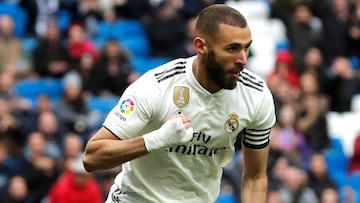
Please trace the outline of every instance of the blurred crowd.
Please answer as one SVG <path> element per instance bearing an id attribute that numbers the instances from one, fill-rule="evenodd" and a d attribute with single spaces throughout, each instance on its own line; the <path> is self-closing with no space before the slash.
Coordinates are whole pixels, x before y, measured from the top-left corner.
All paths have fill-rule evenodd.
<path id="1" fill-rule="evenodd" d="M 269 203 L 360 203 L 360 188 L 341 185 L 330 175 L 325 153 L 333 147 L 326 117 L 328 112 L 348 112 L 352 110 L 352 99 L 360 93 L 360 0 L 130 0 L 0 0 L 0 202 L 5 203 L 59 203 L 103 202 L 119 168 L 89 174 L 85 172 L 81 162 L 81 156 L 85 142 L 99 126 L 102 118 L 88 106 L 87 100 L 92 97 L 119 97 L 127 86 L 137 79 L 142 73 L 133 63 L 138 54 L 125 47 L 117 36 L 102 37 L 100 24 L 112 25 L 120 22 L 135 21 L 143 26 L 150 52 L 144 59 L 163 58 L 169 59 L 196 55 L 192 45 L 193 31 L 196 14 L 203 8 L 213 3 L 225 3 L 240 9 L 260 3 L 266 7 L 264 22 L 277 21 L 283 28 L 284 38 L 271 45 L 270 63 L 259 57 L 256 47 L 250 49 L 249 59 L 257 60 L 254 64 L 264 63 L 271 68 L 266 72 L 249 64 L 249 68 L 263 76 L 274 96 L 278 121 L 272 130 L 270 144 L 271 150 L 268 164 L 269 186 Z M 62 80 L 63 91 L 56 103 L 46 94 L 36 97 L 35 106 L 31 106 L 28 100 L 16 94 L 13 89 L 20 81 L 43 79 Z M 241 152 L 239 148 L 233 161 L 225 170 L 219 203 L 227 201 L 221 198 L 229 194 L 238 202 L 241 180 Z M 1 10 L 6 5 L 16 6 L 26 13 L 26 24 L 16 24 L 21 16 L 11 16 Z M 349 157 L 354 167 L 345 166 L 347 175 L 360 172 L 360 158 Z M 253 41 L 260 51 L 268 45 L 254 34 Z M 254 17 L 245 11 L 251 28 L 256 33 Z M 269 36 L 276 31 L 267 29 L 265 36 Z M 65 24 L 60 14 L 66 14 Z M 19 25 L 24 28 L 19 32 Z"/>

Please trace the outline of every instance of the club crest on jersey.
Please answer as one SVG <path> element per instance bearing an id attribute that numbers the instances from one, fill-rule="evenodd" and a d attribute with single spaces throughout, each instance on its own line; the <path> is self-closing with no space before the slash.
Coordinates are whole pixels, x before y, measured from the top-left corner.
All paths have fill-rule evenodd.
<path id="1" fill-rule="evenodd" d="M 181 108 L 187 105 L 189 101 L 189 95 L 190 97 L 189 89 L 188 87 L 182 86 L 177 86 L 174 88 L 173 97 L 173 101 L 175 105 L 179 108 Z"/>
<path id="2" fill-rule="evenodd" d="M 224 125 L 224 130 L 229 133 L 232 133 L 238 129 L 239 125 L 238 117 L 239 117 L 236 113 L 232 113 L 229 115 L 229 119 L 227 120 L 226 121 Z"/>
<path id="3" fill-rule="evenodd" d="M 135 101 L 134 99 L 130 97 L 125 97 L 119 104 L 119 111 L 114 113 L 116 113 L 116 114 L 120 119 L 123 123 L 127 121 L 127 120 L 131 115 L 134 112 L 135 108 Z"/>

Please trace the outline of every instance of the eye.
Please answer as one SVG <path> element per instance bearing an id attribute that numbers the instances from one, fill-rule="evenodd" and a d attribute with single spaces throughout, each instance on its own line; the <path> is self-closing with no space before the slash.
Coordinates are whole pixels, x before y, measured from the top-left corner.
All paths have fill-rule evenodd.
<path id="1" fill-rule="evenodd" d="M 233 53 L 238 51 L 239 49 L 239 47 L 237 46 L 230 46 L 226 49 L 229 53 Z"/>

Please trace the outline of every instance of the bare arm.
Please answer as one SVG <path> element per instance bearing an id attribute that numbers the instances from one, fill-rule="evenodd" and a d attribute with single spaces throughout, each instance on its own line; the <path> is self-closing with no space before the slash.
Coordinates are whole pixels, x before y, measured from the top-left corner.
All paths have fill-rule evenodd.
<path id="1" fill-rule="evenodd" d="M 131 160 L 148 153 L 144 143 L 144 140 L 142 136 L 139 136 L 134 138 L 123 140 L 120 139 L 114 135 L 106 128 L 102 127 L 91 137 L 86 146 L 83 160 L 85 168 L 89 172 L 97 170 L 108 169 L 112 168 L 121 164 L 127 161 Z"/>
<path id="2" fill-rule="evenodd" d="M 192 137 L 192 129 L 190 121 L 184 114 L 178 114 L 176 115 L 171 115 L 165 124 L 159 129 L 144 135 L 122 140 L 115 136 L 107 129 L 103 127 L 98 130 L 93 137 L 91 137 L 86 146 L 83 160 L 85 168 L 88 172 L 99 170 L 112 168 L 126 162 L 146 154 L 150 151 L 171 145 L 177 143 L 183 143 L 189 141 Z"/>
<path id="3" fill-rule="evenodd" d="M 244 146 L 243 147 L 244 170 L 243 172 L 241 194 L 242 203 L 265 203 L 267 194 L 267 185 L 268 185 L 266 169 L 267 169 L 267 163 L 269 148 L 269 146 L 263 149 L 251 149 Z"/>

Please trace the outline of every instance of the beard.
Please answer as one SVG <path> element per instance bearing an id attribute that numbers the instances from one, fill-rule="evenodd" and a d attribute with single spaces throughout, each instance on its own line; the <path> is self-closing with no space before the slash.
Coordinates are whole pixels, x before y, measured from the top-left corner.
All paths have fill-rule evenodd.
<path id="1" fill-rule="evenodd" d="M 222 65 L 221 64 L 217 62 L 214 51 L 210 50 L 208 54 L 206 56 L 205 62 L 205 66 L 207 69 L 208 74 L 213 81 L 220 87 L 224 89 L 233 89 L 236 87 L 237 83 L 237 78 L 235 79 L 229 77 L 229 73 L 234 70 L 232 69 L 231 68 L 230 72 L 225 71 Z"/>

